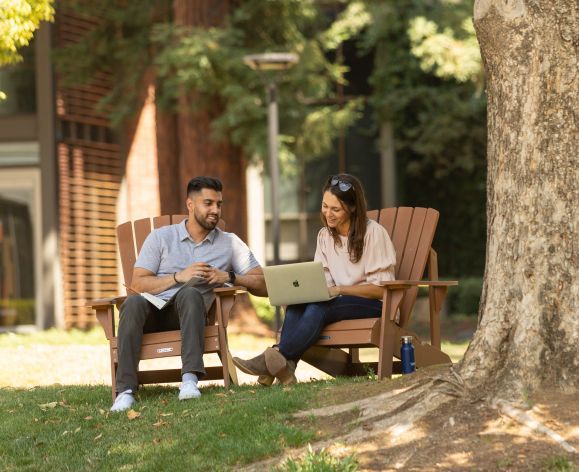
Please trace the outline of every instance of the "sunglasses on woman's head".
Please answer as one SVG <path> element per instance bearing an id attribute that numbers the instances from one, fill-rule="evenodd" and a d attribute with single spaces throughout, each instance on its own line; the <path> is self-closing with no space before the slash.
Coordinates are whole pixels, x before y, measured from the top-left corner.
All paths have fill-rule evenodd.
<path id="1" fill-rule="evenodd" d="M 333 176 L 330 181 L 330 185 L 333 187 L 338 186 L 339 190 L 343 192 L 345 192 L 351 189 L 352 187 L 352 183 L 345 181 L 341 179 L 337 176 Z"/>

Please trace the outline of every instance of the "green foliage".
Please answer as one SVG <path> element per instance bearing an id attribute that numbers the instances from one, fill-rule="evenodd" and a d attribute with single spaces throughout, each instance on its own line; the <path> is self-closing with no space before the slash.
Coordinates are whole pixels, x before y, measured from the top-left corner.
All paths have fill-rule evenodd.
<path id="1" fill-rule="evenodd" d="M 370 79 L 374 91 L 370 99 L 376 114 L 376 122 L 389 121 L 393 122 L 399 180 L 399 197 L 403 205 L 434 207 L 442 212 L 434 246 L 439 252 L 440 273 L 446 276 L 482 275 L 484 265 L 486 162 L 486 101 L 482 92 L 482 73 L 473 30 L 471 26 L 472 0 L 447 0 L 439 2 L 394 0 L 389 2 L 367 1 L 373 22 L 364 32 L 362 44 L 366 49 L 375 51 L 375 66 Z"/>
<path id="2" fill-rule="evenodd" d="M 279 84 L 281 158 L 286 167 L 299 166 L 302 161 L 322 155 L 330 149 L 334 137 L 349 127 L 358 117 L 363 102 L 354 101 L 343 106 L 320 105 L 336 97 L 336 84 L 344 82 L 345 68 L 335 51 L 340 44 L 358 34 L 370 19 L 362 2 L 353 2 L 332 20 L 318 3 L 305 0 L 280 0 L 273 2 L 250 0 L 235 5 L 220 27 L 194 28 L 176 26 L 171 17 L 171 1 L 127 0 L 120 9 L 116 0 L 84 4 L 68 0 L 67 7 L 87 16 L 98 16 L 100 21 L 94 30 L 88 32 L 82 41 L 57 53 L 58 66 L 69 85 L 89 80 L 98 71 L 113 72 L 113 90 L 101 105 L 102 109 L 109 110 L 113 123 L 119 124 L 136 111 L 140 82 L 145 71 L 153 65 L 156 78 L 158 104 L 170 110 L 177 110 L 179 97 L 187 95 L 194 112 L 205 112 L 212 117 L 213 137 L 216 141 L 225 137 L 233 144 L 240 147 L 249 159 L 267 156 L 266 113 L 264 83 L 275 79 Z M 299 54 L 299 63 L 288 72 L 271 76 L 250 70 L 242 61 L 245 54 L 266 52 L 289 51 Z"/>
<path id="3" fill-rule="evenodd" d="M 257 297 L 250 294 L 249 296 L 252 303 L 256 311 L 259 318 L 270 326 L 274 325 L 275 309 L 276 308 L 269 304 L 269 299 L 264 297 Z"/>
<path id="4" fill-rule="evenodd" d="M 28 45 L 41 21 L 53 21 L 54 10 L 52 6 L 53 0 L 0 0 L 0 66 L 18 62 L 23 59 L 17 50 Z"/>
<path id="5" fill-rule="evenodd" d="M 250 0 L 235 7 L 223 27 L 206 29 L 200 28 L 176 28 L 172 23 L 156 26 L 153 37 L 159 51 L 155 62 L 159 76 L 164 84 L 162 99 L 167 103 L 175 102 L 182 90 L 194 90 L 194 101 L 197 111 L 219 106 L 220 112 L 213 122 L 214 136 L 217 140 L 226 136 L 235 145 L 242 148 L 246 156 L 261 158 L 267 155 L 266 122 L 266 106 L 264 94 L 264 83 L 277 80 L 281 137 L 280 141 L 282 162 L 287 167 L 324 154 L 331 149 L 334 138 L 349 127 L 358 117 L 363 103 L 358 99 L 344 105 L 318 105 L 336 97 L 335 85 L 345 81 L 344 75 L 347 70 L 334 52 L 337 47 L 360 32 L 370 19 L 361 2 L 351 4 L 332 22 L 316 2 L 289 0 L 270 2 Z M 246 54 L 266 52 L 289 51 L 299 54 L 299 63 L 287 72 L 270 74 L 250 70 L 242 60 Z"/>
<path id="6" fill-rule="evenodd" d="M 0 0 L 0 67 L 22 61 L 22 57 L 19 50 L 29 45 L 34 33 L 38 28 L 41 21 L 53 21 L 54 10 L 52 6 L 53 0 Z M 6 94 L 0 90 L 0 101 L 6 100 Z"/>
<path id="7" fill-rule="evenodd" d="M 97 2 L 79 2 L 75 0 L 63 0 L 60 5 L 63 12 L 68 10 L 81 17 L 100 19 L 92 29 L 88 29 L 82 40 L 63 48 L 57 49 L 54 54 L 55 62 L 63 80 L 63 84 L 68 86 L 88 83 L 96 75 L 100 73 L 110 74 L 112 81 L 111 91 L 99 105 L 99 110 L 109 112 L 114 126 L 119 125 L 125 118 L 133 116 L 138 109 L 138 102 L 143 89 L 138 85 L 143 83 L 143 76 L 151 66 L 155 52 L 151 39 L 152 30 L 155 24 L 166 21 L 170 18 L 172 1 L 168 0 L 124 0 L 121 7 L 118 0 L 104 0 Z"/>
<path id="8" fill-rule="evenodd" d="M 553 456 L 544 461 L 544 470 L 550 472 L 575 472 L 579 471 L 579 467 L 574 464 L 572 459 L 564 456 Z"/>
<path id="9" fill-rule="evenodd" d="M 356 459 L 353 455 L 342 458 L 337 458 L 333 456 L 327 451 L 323 449 L 319 451 L 315 451 L 308 445 L 308 451 L 303 458 L 297 460 L 291 459 L 287 459 L 283 465 L 274 469 L 277 472 L 354 472 L 358 470 L 358 463 Z"/>
<path id="10" fill-rule="evenodd" d="M 482 290 L 483 280 L 481 277 L 468 277 L 464 278 L 461 278 L 457 287 L 453 287 L 449 292 L 448 297 L 449 309 L 451 313 L 457 313 L 471 315 L 477 315 Z"/>

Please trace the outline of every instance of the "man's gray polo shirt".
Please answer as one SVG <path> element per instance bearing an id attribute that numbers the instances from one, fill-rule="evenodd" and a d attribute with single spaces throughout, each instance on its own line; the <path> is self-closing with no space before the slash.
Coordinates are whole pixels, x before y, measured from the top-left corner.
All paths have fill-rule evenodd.
<path id="1" fill-rule="evenodd" d="M 162 227 L 151 232 L 147 237 L 138 256 L 135 267 L 143 268 L 159 276 L 171 275 L 184 269 L 192 263 L 205 262 L 221 270 L 227 271 L 232 270 L 237 274 L 245 274 L 252 269 L 260 265 L 246 244 L 236 235 L 216 228 L 209 233 L 203 241 L 195 243 L 190 236 L 186 228 L 187 219 L 180 223 Z M 214 296 L 212 289 L 218 285 L 201 284 L 195 286 L 202 293 L 207 310 L 213 302 Z M 176 285 L 165 291 L 156 295 L 167 301 L 180 287 Z"/>

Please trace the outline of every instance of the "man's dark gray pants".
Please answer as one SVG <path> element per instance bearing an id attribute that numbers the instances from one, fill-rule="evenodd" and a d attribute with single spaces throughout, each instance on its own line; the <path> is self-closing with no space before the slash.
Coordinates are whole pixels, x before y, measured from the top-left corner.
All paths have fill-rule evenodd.
<path id="1" fill-rule="evenodd" d="M 195 287 L 188 287 L 181 290 L 176 297 L 173 304 L 160 311 L 149 302 L 139 295 L 130 295 L 121 306 L 118 333 L 118 364 L 116 382 L 116 392 L 120 393 L 130 389 L 135 393 L 138 388 L 138 379 L 137 374 L 143 334 L 152 332 L 176 330 L 181 329 L 182 347 L 181 351 L 182 365 L 182 373 L 192 372 L 201 377 L 205 375 L 203 360 L 204 338 L 204 333 L 206 318 L 206 308 L 201 294 Z"/>

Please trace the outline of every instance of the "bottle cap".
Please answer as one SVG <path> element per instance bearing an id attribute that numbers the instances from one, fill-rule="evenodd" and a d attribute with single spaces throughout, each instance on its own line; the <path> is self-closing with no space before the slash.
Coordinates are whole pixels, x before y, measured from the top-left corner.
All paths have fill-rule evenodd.
<path id="1" fill-rule="evenodd" d="M 403 336 L 400 338 L 404 341 L 403 342 L 407 343 L 411 343 L 412 341 L 412 336 Z"/>

